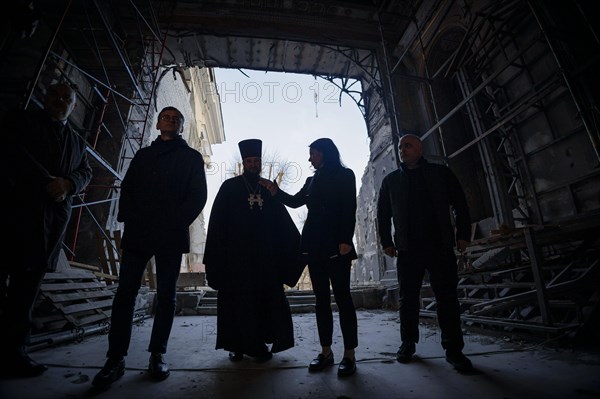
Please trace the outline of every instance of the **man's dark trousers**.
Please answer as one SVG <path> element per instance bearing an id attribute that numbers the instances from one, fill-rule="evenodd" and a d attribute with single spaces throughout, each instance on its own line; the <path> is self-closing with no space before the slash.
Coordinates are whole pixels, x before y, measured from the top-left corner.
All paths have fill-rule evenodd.
<path id="1" fill-rule="evenodd" d="M 458 281 L 456 258 L 453 249 L 422 248 L 408 251 L 398 251 L 397 264 L 397 271 L 399 286 L 399 306 L 401 341 L 406 342 L 419 343 L 419 324 L 420 292 L 425 271 L 429 271 L 429 280 L 436 299 L 438 321 L 441 331 L 441 346 L 447 350 L 463 350 L 464 344 L 460 318 L 460 307 L 456 292 Z"/>

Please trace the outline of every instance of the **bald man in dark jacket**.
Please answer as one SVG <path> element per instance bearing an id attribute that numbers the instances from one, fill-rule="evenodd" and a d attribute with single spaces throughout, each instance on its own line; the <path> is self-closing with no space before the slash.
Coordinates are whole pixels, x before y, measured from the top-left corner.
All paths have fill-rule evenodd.
<path id="1" fill-rule="evenodd" d="M 472 370 L 472 363 L 462 352 L 464 344 L 460 321 L 460 310 L 457 295 L 458 274 L 454 246 L 458 246 L 459 251 L 464 251 L 469 240 L 470 224 L 469 211 L 464 193 L 456 177 L 447 166 L 428 163 L 423 157 L 423 146 L 419 137 L 410 134 L 401 137 L 399 145 L 401 163 L 399 169 L 385 176 L 379 193 L 377 215 L 379 238 L 384 251 L 388 256 L 397 256 L 397 268 L 400 302 L 400 328 L 402 343 L 397 354 L 397 361 L 408 364 L 416 350 L 416 344 L 419 340 L 419 297 L 425 270 L 429 271 L 429 279 L 436 298 L 438 320 L 441 331 L 441 343 L 446 352 L 446 360 L 460 371 Z M 456 227 L 451 224 L 450 209 L 454 212 Z M 395 234 L 392 239 L 392 220 Z"/>

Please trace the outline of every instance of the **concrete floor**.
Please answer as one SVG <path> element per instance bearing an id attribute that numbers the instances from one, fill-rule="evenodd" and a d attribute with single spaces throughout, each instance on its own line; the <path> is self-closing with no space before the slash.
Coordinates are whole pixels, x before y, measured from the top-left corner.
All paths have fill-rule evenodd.
<path id="1" fill-rule="evenodd" d="M 80 343 L 69 343 L 33 352 L 31 357 L 49 365 L 50 369 L 40 377 L 28 379 L 0 379 L 0 399 L 23 398 L 165 398 L 262 398 L 316 399 L 325 398 L 482 398 L 488 399 L 525 398 L 600 398 L 600 350 L 580 352 L 568 349 L 554 349 L 529 343 L 521 343 L 475 334 L 465 334 L 465 352 L 472 360 L 476 370 L 468 374 L 457 373 L 444 359 L 437 328 L 421 325 L 421 338 L 414 361 L 408 364 L 396 363 L 395 354 L 399 345 L 398 319 L 396 311 L 374 310 L 359 310 L 358 314 L 359 326 L 359 346 L 357 350 L 357 373 L 344 379 L 337 376 L 337 365 L 341 359 L 343 347 L 337 321 L 333 348 L 336 358 L 336 366 L 319 373 L 308 373 L 307 364 L 319 351 L 314 314 L 294 314 L 296 347 L 275 355 L 270 362 L 259 364 L 248 358 L 238 363 L 229 362 L 226 351 L 214 351 L 216 316 L 176 316 L 166 359 L 172 368 L 171 376 L 163 382 L 152 382 L 146 374 L 148 355 L 146 351 L 152 324 L 151 318 L 135 326 L 124 377 L 103 392 L 91 387 L 91 380 L 104 363 L 107 346 L 107 335 L 99 334 L 86 337 Z"/>

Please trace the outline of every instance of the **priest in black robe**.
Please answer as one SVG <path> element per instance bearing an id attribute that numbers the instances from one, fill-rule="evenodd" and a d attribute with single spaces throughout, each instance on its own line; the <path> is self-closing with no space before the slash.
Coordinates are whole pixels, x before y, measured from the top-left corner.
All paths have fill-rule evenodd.
<path id="1" fill-rule="evenodd" d="M 226 180 L 222 185 L 215 199 L 210 215 L 204 261 L 209 286 L 217 291 L 217 332 L 216 349 L 228 350 L 231 361 L 243 360 L 244 355 L 254 357 L 257 362 L 271 359 L 273 353 L 281 352 L 294 346 L 293 326 L 289 304 L 284 292 L 284 284 L 295 285 L 303 268 L 299 255 L 300 234 L 284 205 L 272 199 L 267 190 L 258 183 L 260 179 L 262 142 L 256 138 L 239 142 L 244 174 Z"/>

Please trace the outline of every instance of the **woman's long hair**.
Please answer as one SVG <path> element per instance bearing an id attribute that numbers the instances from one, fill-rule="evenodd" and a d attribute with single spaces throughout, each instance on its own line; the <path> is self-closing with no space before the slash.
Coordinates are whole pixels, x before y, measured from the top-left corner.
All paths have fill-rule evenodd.
<path id="1" fill-rule="evenodd" d="M 323 154 L 323 162 L 324 166 L 335 167 L 345 167 L 341 160 L 339 150 L 330 138 L 321 138 L 316 140 L 309 145 L 309 148 L 317 150 Z"/>

